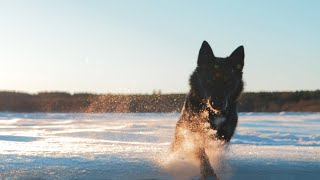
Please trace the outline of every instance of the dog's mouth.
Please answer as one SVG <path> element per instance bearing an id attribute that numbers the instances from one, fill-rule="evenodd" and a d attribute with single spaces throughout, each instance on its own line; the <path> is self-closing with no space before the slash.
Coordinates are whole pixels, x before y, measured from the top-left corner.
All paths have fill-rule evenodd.
<path id="1" fill-rule="evenodd" d="M 227 103 L 227 102 L 220 106 L 216 106 L 210 99 L 208 99 L 206 105 L 207 103 L 207 106 L 209 110 L 210 111 L 216 116 L 224 116 L 226 115 Z"/>

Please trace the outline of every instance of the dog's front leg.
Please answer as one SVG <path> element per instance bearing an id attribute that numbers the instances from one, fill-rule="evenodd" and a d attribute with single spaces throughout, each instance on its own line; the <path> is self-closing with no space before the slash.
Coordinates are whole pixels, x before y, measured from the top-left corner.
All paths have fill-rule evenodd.
<path id="1" fill-rule="evenodd" d="M 199 148 L 196 153 L 197 153 L 197 155 L 200 160 L 200 175 L 201 175 L 200 179 L 203 180 L 218 180 L 218 178 L 215 173 L 209 161 L 208 157 L 205 152 L 205 149 L 203 148 Z"/>

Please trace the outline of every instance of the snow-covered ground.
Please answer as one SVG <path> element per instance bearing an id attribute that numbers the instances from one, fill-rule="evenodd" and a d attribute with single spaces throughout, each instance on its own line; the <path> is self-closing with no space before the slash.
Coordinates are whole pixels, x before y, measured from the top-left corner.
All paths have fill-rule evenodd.
<path id="1" fill-rule="evenodd" d="M 111 113 L 101 114 L 27 113 L 0 113 L 0 179 L 147 179 L 197 179 L 198 171 L 193 162 L 173 157 L 168 151 L 173 135 L 175 124 L 180 114 L 158 114 L 154 113 L 120 114 Z M 219 152 L 219 156 L 214 157 L 212 161 L 222 179 L 320 179 L 320 113 L 240 113 L 239 125 L 229 148 L 226 152 Z"/>

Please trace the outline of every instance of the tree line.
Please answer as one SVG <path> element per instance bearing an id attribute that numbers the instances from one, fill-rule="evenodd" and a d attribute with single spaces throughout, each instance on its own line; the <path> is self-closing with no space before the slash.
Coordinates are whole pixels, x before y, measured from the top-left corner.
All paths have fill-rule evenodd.
<path id="1" fill-rule="evenodd" d="M 18 92 L 0 91 L 0 112 L 76 112 L 93 113 L 116 112 L 180 112 L 187 94 L 163 94 L 157 93 L 149 95 L 147 94 L 125 95 L 121 94 L 101 94 L 79 93 L 72 94 L 64 92 L 42 92 L 35 94 L 31 94 Z M 239 99 L 239 106 L 238 108 L 240 112 L 279 112 L 284 111 L 307 112 L 320 112 L 320 90 L 316 90 L 314 91 L 277 92 L 246 92 L 241 95 Z"/>

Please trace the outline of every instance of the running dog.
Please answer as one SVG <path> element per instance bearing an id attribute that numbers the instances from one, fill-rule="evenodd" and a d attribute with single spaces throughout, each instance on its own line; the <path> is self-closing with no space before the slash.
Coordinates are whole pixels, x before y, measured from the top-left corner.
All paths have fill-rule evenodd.
<path id="1" fill-rule="evenodd" d="M 190 91 L 187 96 L 182 110 L 180 118 L 176 125 L 174 141 L 173 141 L 171 151 L 176 152 L 185 148 L 187 143 L 189 143 L 188 149 L 190 146 L 190 139 L 192 139 L 192 153 L 200 162 L 200 169 L 201 179 L 205 179 L 209 178 L 218 179 L 218 178 L 210 163 L 205 150 L 208 148 L 208 142 L 213 141 L 221 141 L 225 146 L 230 141 L 234 133 L 238 120 L 237 110 L 238 98 L 243 90 L 242 72 L 244 64 L 244 50 L 243 46 L 239 46 L 229 57 L 223 58 L 215 57 L 210 45 L 204 40 L 200 49 L 197 62 L 197 66 L 191 76 L 189 81 L 190 87 Z"/>

